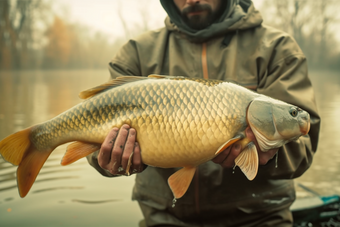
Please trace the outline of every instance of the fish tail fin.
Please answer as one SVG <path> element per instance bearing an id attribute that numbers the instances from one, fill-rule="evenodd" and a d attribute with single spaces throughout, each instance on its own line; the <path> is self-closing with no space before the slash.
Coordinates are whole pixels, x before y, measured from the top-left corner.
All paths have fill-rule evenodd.
<path id="1" fill-rule="evenodd" d="M 20 196 L 25 197 L 33 184 L 40 170 L 53 149 L 49 149 L 42 151 L 37 149 L 33 143 L 31 142 L 29 137 L 32 130 L 34 126 L 13 134 L 0 141 L 0 153 L 4 159 L 14 165 L 18 165 L 17 174 L 17 182 Z"/>
<path id="2" fill-rule="evenodd" d="M 19 165 L 18 169 L 17 170 L 17 183 L 18 185 L 19 193 L 22 198 L 26 196 L 33 184 L 43 165 L 53 150 L 53 149 L 46 150 L 42 151 L 38 150 L 33 146 L 30 146 L 28 150 L 27 149 L 27 153 Z"/>
<path id="3" fill-rule="evenodd" d="M 0 141 L 0 153 L 3 158 L 14 165 L 19 165 L 21 162 L 26 152 L 31 145 L 31 142 L 29 138 L 30 133 L 32 128 L 28 128 L 13 134 Z"/>

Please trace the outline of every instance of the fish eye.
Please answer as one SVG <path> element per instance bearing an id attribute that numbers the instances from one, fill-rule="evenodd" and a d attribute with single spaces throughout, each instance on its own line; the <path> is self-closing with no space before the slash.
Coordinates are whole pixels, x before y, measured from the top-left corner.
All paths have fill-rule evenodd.
<path id="1" fill-rule="evenodd" d="M 290 112 L 291 116 L 296 117 L 298 114 L 298 110 L 296 109 L 291 109 Z"/>

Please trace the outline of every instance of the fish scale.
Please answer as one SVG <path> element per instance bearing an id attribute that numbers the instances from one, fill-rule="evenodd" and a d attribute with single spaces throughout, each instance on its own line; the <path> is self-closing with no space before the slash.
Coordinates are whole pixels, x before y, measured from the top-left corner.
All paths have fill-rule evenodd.
<path id="1" fill-rule="evenodd" d="M 169 158 L 177 157 L 170 165 L 181 165 L 180 160 L 185 156 L 189 156 L 188 151 L 192 150 L 197 153 L 201 154 L 206 153 L 206 149 L 201 148 L 211 147 L 210 158 L 219 146 L 228 139 L 231 133 L 221 131 L 223 123 L 231 124 L 233 116 L 231 115 L 229 119 L 224 118 L 225 122 L 221 121 L 222 118 L 215 118 L 221 122 L 208 121 L 208 118 L 218 114 L 211 106 L 208 99 L 205 99 L 204 96 L 194 97 L 194 95 L 203 94 L 206 96 L 211 96 L 213 100 L 219 93 L 208 92 L 207 86 L 197 86 L 195 90 L 189 89 L 193 87 L 189 82 L 185 87 L 185 83 L 180 84 L 183 86 L 181 90 L 177 89 L 172 89 L 172 86 L 176 86 L 176 83 L 172 84 L 168 82 L 167 90 L 166 88 L 162 94 L 169 94 L 173 96 L 168 99 L 175 99 L 181 96 L 194 101 L 184 107 L 185 98 L 180 99 L 182 102 L 173 102 L 172 107 L 173 109 L 172 114 L 168 114 L 160 124 L 160 126 L 145 128 L 149 138 L 156 138 L 159 133 L 158 138 L 165 138 L 169 140 L 160 142 L 157 138 L 153 141 L 145 141 L 143 144 L 144 138 L 141 134 L 144 130 L 143 125 L 131 125 L 138 131 L 137 138 L 140 141 L 143 152 L 143 161 L 148 164 L 153 165 L 159 164 L 158 154 L 158 150 L 169 151 Z M 175 141 L 177 143 L 169 144 L 169 141 Z M 221 106 L 214 103 L 216 107 Z M 218 113 L 223 113 L 224 109 Z M 154 95 L 153 91 L 150 95 Z M 223 131 L 227 131 L 225 127 Z M 190 125 L 192 127 L 185 127 Z M 169 164 L 168 160 L 165 161 Z M 143 145 L 148 144 L 147 146 Z"/>
<path id="2" fill-rule="evenodd" d="M 50 120 L 23 130 L 9 136 L 0 142 L 0 154 L 8 161 L 18 166 L 17 175 L 19 192 L 22 197 L 26 196 L 41 168 L 52 151 L 58 146 L 67 142 L 74 142 L 67 147 L 67 151 L 62 161 L 62 165 L 67 165 L 98 150 L 111 129 L 127 124 L 136 129 L 138 142 L 141 150 L 142 162 L 148 165 L 164 168 L 184 167 L 170 176 L 168 181 L 175 198 L 183 197 L 194 175 L 197 166 L 211 159 L 236 142 L 241 145 L 242 151 L 235 160 L 235 165 L 239 166 L 247 178 L 251 181 L 256 176 L 258 169 L 258 152 L 254 143 L 244 136 L 247 127 L 251 128 L 262 151 L 281 146 L 291 140 L 308 133 L 310 125 L 310 118 L 308 113 L 295 106 L 258 94 L 240 86 L 227 82 L 206 80 L 193 78 L 179 78 L 153 75 L 149 78 L 141 77 L 121 77 L 99 86 L 80 93 L 80 97 L 85 98 L 83 102 Z M 125 173 L 130 173 L 128 166 Z"/>

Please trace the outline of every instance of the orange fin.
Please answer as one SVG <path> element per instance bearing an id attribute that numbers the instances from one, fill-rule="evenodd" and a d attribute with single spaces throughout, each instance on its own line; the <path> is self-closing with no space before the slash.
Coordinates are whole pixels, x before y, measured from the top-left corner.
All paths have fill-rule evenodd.
<path id="1" fill-rule="evenodd" d="M 241 170 L 249 180 L 253 180 L 256 176 L 258 171 L 259 163 L 258 155 L 256 147 L 254 143 L 250 142 L 235 160 L 235 165 L 240 167 Z"/>
<path id="2" fill-rule="evenodd" d="M 40 170 L 47 159 L 53 150 L 54 149 L 43 151 L 36 150 L 34 146 L 32 145 L 27 152 L 27 153 L 21 162 L 17 170 L 17 181 L 19 192 L 19 193 L 22 198 L 26 196 L 33 184 Z"/>
<path id="3" fill-rule="evenodd" d="M 28 128 L 13 134 L 0 141 L 0 153 L 5 160 L 13 164 L 14 165 L 19 165 L 23 158 L 31 143 L 29 139 L 29 137 L 32 127 Z"/>
<path id="4" fill-rule="evenodd" d="M 120 76 L 122 77 L 118 77 L 115 79 L 111 80 L 108 82 L 90 89 L 80 92 L 79 97 L 83 99 L 86 99 L 103 92 L 112 88 L 116 87 L 129 83 L 142 80 L 148 79 L 147 77 L 137 76 Z"/>
<path id="5" fill-rule="evenodd" d="M 17 172 L 17 182 L 20 196 L 25 197 L 29 191 L 33 184 L 41 168 L 50 154 L 54 149 L 50 149 L 42 151 L 37 150 L 33 143 L 29 139 L 31 131 L 35 126 L 28 128 L 23 130 L 9 136 L 0 142 L 0 152 L 4 159 L 11 163 L 15 165 L 19 165 Z"/>
<path id="6" fill-rule="evenodd" d="M 68 165 L 100 149 L 101 145 L 99 144 L 88 143 L 82 142 L 77 141 L 77 142 L 72 143 L 67 147 L 66 152 L 62 159 L 61 164 L 62 166 Z"/>
<path id="7" fill-rule="evenodd" d="M 229 140 L 221 146 L 218 149 L 215 154 L 216 155 L 217 155 L 227 148 L 228 147 L 230 146 L 236 142 L 243 138 L 243 136 L 242 135 L 238 135 L 233 138 Z"/>
<path id="8" fill-rule="evenodd" d="M 168 179 L 168 183 L 176 199 L 181 198 L 186 192 L 192 180 L 196 170 L 196 167 L 185 167 L 172 174 Z"/>
<path id="9" fill-rule="evenodd" d="M 183 78 L 183 79 L 187 77 L 179 76 L 174 76 L 162 75 L 152 74 L 148 76 L 148 78 L 159 79 L 166 79 L 179 78 Z"/>

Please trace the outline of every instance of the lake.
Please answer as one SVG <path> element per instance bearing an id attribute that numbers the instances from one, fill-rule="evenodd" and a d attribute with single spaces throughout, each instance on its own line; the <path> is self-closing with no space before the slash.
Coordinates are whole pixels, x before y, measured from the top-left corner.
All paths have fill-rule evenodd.
<path id="1" fill-rule="evenodd" d="M 134 176 L 111 179 L 100 176 L 87 162 L 84 158 L 69 166 L 61 166 L 60 161 L 67 145 L 62 145 L 53 152 L 42 169 L 28 195 L 23 200 L 18 193 L 16 183 L 16 167 L 6 162 L 0 157 L 0 226 L 117 226 L 138 226 L 138 222 L 143 218 L 137 203 L 130 200 L 134 180 Z M 105 82 L 109 79 L 109 74 L 107 70 L 76 70 L 72 71 L 16 71 L 0 72 L 0 140 L 12 133 L 35 124 L 48 120 L 81 101 L 78 97 L 78 92 Z M 296 181 L 321 194 L 340 194 L 340 141 L 338 134 L 340 127 L 340 72 L 320 71 L 314 71 L 310 74 L 316 93 L 317 104 L 322 118 L 322 128 L 318 150 L 311 168 L 301 177 Z M 303 191 L 298 190 L 298 196 L 306 196 Z"/>

